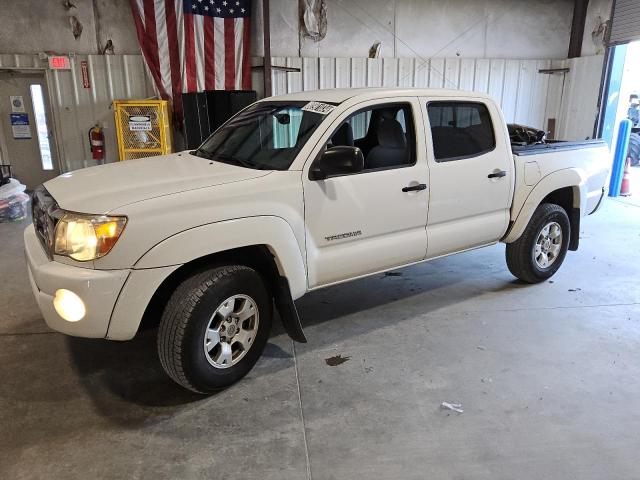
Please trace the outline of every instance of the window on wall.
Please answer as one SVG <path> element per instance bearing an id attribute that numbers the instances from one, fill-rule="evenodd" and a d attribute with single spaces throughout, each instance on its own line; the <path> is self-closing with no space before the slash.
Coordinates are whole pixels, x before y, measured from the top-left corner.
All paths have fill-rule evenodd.
<path id="1" fill-rule="evenodd" d="M 47 124 L 46 111 L 42 87 L 39 83 L 30 85 L 30 90 L 36 127 L 39 148 L 42 166 L 43 170 L 53 170 L 53 165 L 49 135 L 49 130 Z"/>
<path id="2" fill-rule="evenodd" d="M 427 107 L 431 131 L 434 154 L 436 161 L 448 161 L 478 156 L 495 149 L 495 137 L 491 117 L 485 104 L 472 102 L 430 102 Z"/>

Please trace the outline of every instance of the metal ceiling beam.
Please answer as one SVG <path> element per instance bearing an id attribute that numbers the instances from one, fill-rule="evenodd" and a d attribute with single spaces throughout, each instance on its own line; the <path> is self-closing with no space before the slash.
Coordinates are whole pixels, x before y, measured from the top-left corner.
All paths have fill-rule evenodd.
<path id="1" fill-rule="evenodd" d="M 264 69 L 263 73 L 264 85 L 264 96 L 268 97 L 272 95 L 272 67 L 271 60 L 270 37 L 270 27 L 269 4 L 269 0 L 262 0 L 263 14 L 263 31 L 264 53 L 264 59 L 263 63 Z"/>
<path id="2" fill-rule="evenodd" d="M 570 37 L 568 53 L 568 58 L 581 57 L 581 52 L 588 6 L 589 0 L 574 0 L 574 6 Z"/>

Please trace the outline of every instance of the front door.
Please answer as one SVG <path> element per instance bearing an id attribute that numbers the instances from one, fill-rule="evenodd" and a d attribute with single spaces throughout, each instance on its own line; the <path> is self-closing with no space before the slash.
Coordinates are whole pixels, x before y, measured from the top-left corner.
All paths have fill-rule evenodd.
<path id="1" fill-rule="evenodd" d="M 364 171 L 357 173 L 331 177 L 324 180 L 310 180 L 308 172 L 311 162 L 307 162 L 303 175 L 308 273 L 310 289 L 422 260 L 426 254 L 427 240 L 425 231 L 428 205 L 428 174 L 423 135 L 416 135 L 416 128 L 422 128 L 420 106 L 416 98 L 399 98 L 392 101 L 365 102 L 353 108 L 333 124 L 323 145 L 322 150 L 336 146 L 355 146 L 362 150 L 365 158 Z"/>
<path id="2" fill-rule="evenodd" d="M 53 135 L 52 123 L 53 119 L 50 112 L 44 73 L 5 72 L 0 72 L 0 120 L 1 162 L 11 164 L 12 176 L 31 189 L 44 182 L 59 175 L 59 171 Z"/>
<path id="3" fill-rule="evenodd" d="M 514 178 L 513 162 L 502 117 L 494 103 L 486 100 L 471 101 L 467 98 L 431 98 L 422 100 L 422 107 L 428 122 L 430 189 L 429 215 L 427 233 L 429 245 L 428 257 L 432 258 L 496 242 L 505 234 L 508 224 Z"/>

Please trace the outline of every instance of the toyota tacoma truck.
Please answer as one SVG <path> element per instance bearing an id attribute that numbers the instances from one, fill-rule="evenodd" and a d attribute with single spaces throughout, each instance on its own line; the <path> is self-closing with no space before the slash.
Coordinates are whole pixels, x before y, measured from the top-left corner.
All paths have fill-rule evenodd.
<path id="1" fill-rule="evenodd" d="M 157 344 L 161 365 L 175 382 L 195 392 L 208 393 L 232 384 L 253 368 L 267 342 L 275 309 L 292 340 L 306 342 L 294 301 L 310 291 L 416 263 L 501 242 L 506 243 L 506 262 L 511 273 L 526 283 L 538 283 L 552 276 L 562 264 L 568 250 L 577 250 L 581 219 L 599 208 L 608 171 L 608 149 L 602 141 L 560 142 L 534 135 L 534 141 L 513 141 L 500 109 L 490 97 L 478 93 L 429 89 L 339 89 L 297 93 L 260 100 L 236 114 L 195 150 L 77 170 L 48 181 L 34 192 L 32 203 L 33 224 L 26 228 L 24 238 L 30 283 L 44 318 L 50 328 L 73 336 L 130 340 L 143 325 L 158 325 Z"/>

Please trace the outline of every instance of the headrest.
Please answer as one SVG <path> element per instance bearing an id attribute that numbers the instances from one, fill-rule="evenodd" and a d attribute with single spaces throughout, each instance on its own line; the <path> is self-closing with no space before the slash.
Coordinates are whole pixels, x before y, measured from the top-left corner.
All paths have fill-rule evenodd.
<path id="1" fill-rule="evenodd" d="M 384 109 L 380 110 L 381 114 L 381 118 L 384 120 L 389 119 L 395 119 L 396 117 L 396 110 L 394 109 Z"/>
<path id="2" fill-rule="evenodd" d="M 354 146 L 353 131 L 351 125 L 348 123 L 343 123 L 336 131 L 331 138 L 331 142 L 333 146 Z"/>
<path id="3" fill-rule="evenodd" d="M 380 146 L 388 148 L 406 148 L 406 139 L 400 123 L 394 119 L 384 119 L 378 128 L 377 137 L 378 135 L 378 142 Z"/>

